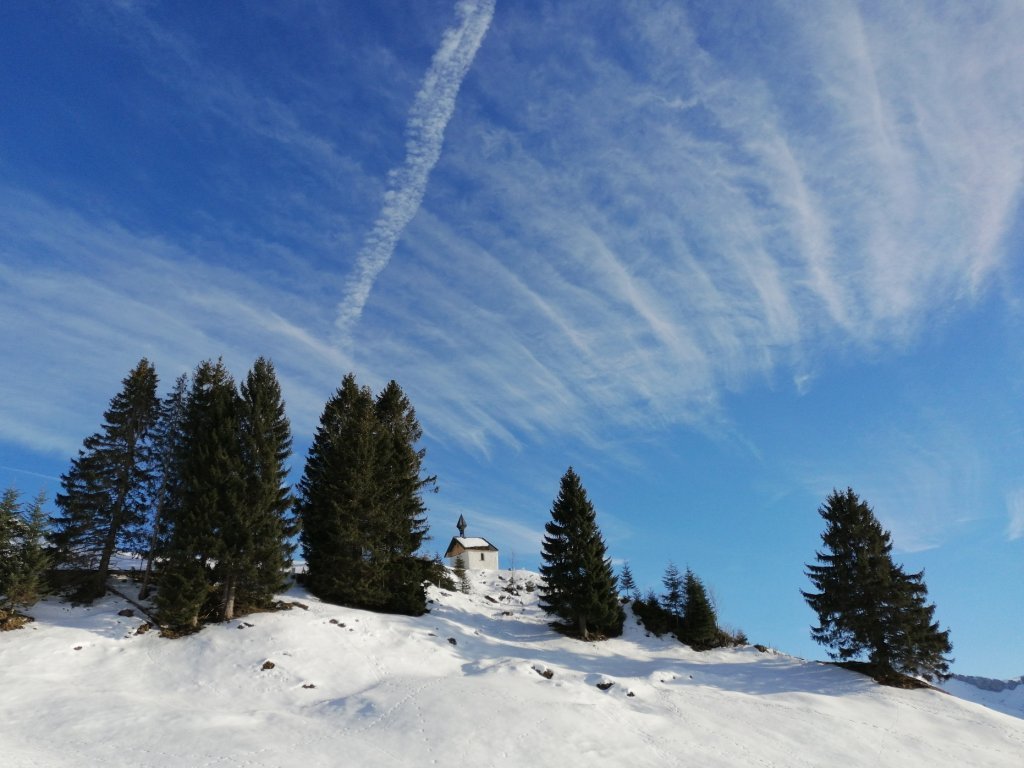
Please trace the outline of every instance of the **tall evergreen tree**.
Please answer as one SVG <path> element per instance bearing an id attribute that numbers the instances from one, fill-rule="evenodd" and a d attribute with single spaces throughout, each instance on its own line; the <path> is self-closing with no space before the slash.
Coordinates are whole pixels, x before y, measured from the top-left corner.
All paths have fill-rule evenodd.
<path id="1" fill-rule="evenodd" d="M 878 679 L 886 679 L 897 673 L 921 675 L 928 679 L 948 677 L 949 630 L 941 630 L 933 618 L 934 606 L 926 603 L 927 591 L 923 582 L 923 573 L 908 574 L 892 562 L 890 534 L 879 523 L 870 507 L 849 488 L 845 493 L 833 491 L 818 511 L 827 524 L 821 537 L 825 550 L 816 552 L 817 564 L 807 565 L 807 574 L 817 592 L 801 592 L 808 604 L 818 614 L 819 624 L 810 631 L 815 641 L 832 649 L 828 654 L 834 659 L 846 661 L 866 656 Z"/>
<path id="2" fill-rule="evenodd" d="M 375 459 L 376 488 L 380 506 L 377 532 L 372 545 L 378 570 L 383 576 L 390 609 L 404 613 L 421 613 L 425 606 L 425 595 L 422 585 L 426 565 L 415 554 L 427 536 L 426 507 L 423 497 L 424 491 L 436 491 L 436 476 L 423 476 L 424 449 L 417 447 L 422 435 L 422 429 L 410 402 L 397 382 L 391 380 L 375 399 L 374 409 L 377 425 Z"/>
<path id="3" fill-rule="evenodd" d="M 161 401 L 158 420 L 152 432 L 154 473 L 152 480 L 153 496 L 153 505 L 149 539 L 146 554 L 146 566 L 139 595 L 143 600 L 149 596 L 155 561 L 167 549 L 170 521 L 175 519 L 182 495 L 181 467 L 185 451 L 184 445 L 186 413 L 189 390 L 189 380 L 187 374 L 181 374 L 165 397 Z"/>
<path id="4" fill-rule="evenodd" d="M 570 467 L 561 479 L 559 492 L 551 508 L 551 519 L 545 526 L 546 535 L 543 541 L 540 572 L 546 582 L 541 587 L 541 608 L 562 620 L 564 628 L 577 634 L 584 640 L 590 640 L 592 635 L 611 637 L 621 634 L 624 616 L 616 591 L 616 581 L 603 539 L 597 526 L 596 513 L 577 474 Z"/>
<path id="5" fill-rule="evenodd" d="M 248 607 L 259 608 L 268 605 L 275 594 L 286 586 L 284 573 L 290 567 L 293 548 L 288 539 L 298 531 L 290 512 L 294 503 L 286 480 L 292 441 L 290 427 L 280 389 L 272 363 L 261 357 L 254 364 L 241 388 L 240 436 L 243 460 L 246 473 L 244 507 L 253 536 L 250 562 L 239 585 L 238 598 Z"/>
<path id="6" fill-rule="evenodd" d="M 716 614 L 702 581 L 687 567 L 683 581 L 684 604 L 679 629 L 679 639 L 696 650 L 705 650 L 718 646 L 720 634 Z"/>
<path id="7" fill-rule="evenodd" d="M 391 382 L 376 400 L 368 387 L 360 387 L 350 372 L 325 407 L 298 488 L 298 509 L 302 524 L 301 540 L 308 571 L 308 585 L 313 593 L 328 601 L 380 610 L 417 614 L 426 610 L 422 581 L 429 564 L 414 555 L 427 533 L 422 492 L 434 485 L 435 478 L 422 476 L 423 451 L 415 446 L 422 433 L 411 405 L 396 383 Z"/>
<path id="8" fill-rule="evenodd" d="M 325 405 L 317 431 L 308 453 L 303 475 L 298 485 L 298 509 L 302 525 L 300 538 L 307 567 L 307 584 L 312 592 L 327 601 L 343 604 L 362 605 L 374 596 L 368 595 L 363 571 L 365 531 L 374 500 L 373 464 L 375 419 L 373 411 L 373 396 L 369 388 L 359 386 L 351 373 L 345 376 L 340 387 Z"/>
<path id="9" fill-rule="evenodd" d="M 171 625 L 196 628 L 201 615 L 212 610 L 206 605 L 218 585 L 211 568 L 216 563 L 223 588 L 220 613 L 233 601 L 238 578 L 237 553 L 248 545 L 250 534 L 244 527 L 244 469 L 239 438 L 238 398 L 233 379 L 221 361 L 203 361 L 194 372 L 186 406 L 180 466 L 180 495 L 168 520 L 171 529 L 161 570 L 161 580 L 157 603 L 162 619 Z"/>
<path id="10" fill-rule="evenodd" d="M 152 451 L 149 437 L 159 415 L 159 401 L 156 394 L 157 376 L 154 366 L 144 357 L 122 382 L 122 389 L 110 402 L 101 431 L 86 438 L 69 471 L 61 477 L 62 492 L 55 498 L 62 515 L 53 519 L 53 540 L 62 561 L 95 571 L 90 580 L 82 585 L 79 596 L 90 601 L 105 591 L 111 557 L 119 547 L 136 550 L 142 545 L 149 506 L 152 471 Z"/>

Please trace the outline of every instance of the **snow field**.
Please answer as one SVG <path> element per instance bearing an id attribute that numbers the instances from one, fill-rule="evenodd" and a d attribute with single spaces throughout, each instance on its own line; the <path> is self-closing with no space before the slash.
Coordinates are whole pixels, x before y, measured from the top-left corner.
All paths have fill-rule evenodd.
<path id="1" fill-rule="evenodd" d="M 112 594 L 88 609 L 45 600 L 30 611 L 38 620 L 25 629 L 0 635 L 0 752 L 5 766 L 377 766 L 423 766 L 470 762 L 481 766 L 582 766 L 586 765 L 675 766 L 1013 766 L 1024 766 L 1024 721 L 933 690 L 906 691 L 884 688 L 853 672 L 749 647 L 696 653 L 672 639 L 650 637 L 629 618 L 623 637 L 598 643 L 577 642 L 551 631 L 533 593 L 506 594 L 509 572 L 471 572 L 471 595 L 430 589 L 431 612 L 421 617 L 387 616 L 322 603 L 297 588 L 282 598 L 307 607 L 248 616 L 176 641 L 134 632 L 145 619 L 116 615 L 127 603 Z M 516 573 L 520 585 L 535 574 Z"/>

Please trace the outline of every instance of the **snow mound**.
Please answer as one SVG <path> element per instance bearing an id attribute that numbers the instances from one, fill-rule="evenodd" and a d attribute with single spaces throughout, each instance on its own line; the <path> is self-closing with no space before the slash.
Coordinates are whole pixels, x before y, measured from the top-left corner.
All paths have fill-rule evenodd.
<path id="1" fill-rule="evenodd" d="M 85 609 L 47 600 L 31 610 L 36 622 L 0 637 L 0 751 L 5 766 L 376 766 L 483 765 L 578 766 L 628 764 L 632 766 L 897 766 L 974 765 L 1019 767 L 1024 761 L 1024 721 L 933 690 L 906 691 L 884 688 L 859 675 L 832 666 L 745 648 L 697 653 L 671 639 L 650 636 L 629 617 L 623 637 L 587 644 L 553 633 L 537 604 L 536 574 L 470 571 L 470 594 L 429 589 L 430 613 L 421 617 L 387 616 L 323 603 L 297 588 L 281 598 L 301 605 L 287 611 L 251 615 L 176 641 L 138 630 L 146 617 L 118 615 L 130 605 L 114 594 Z"/>

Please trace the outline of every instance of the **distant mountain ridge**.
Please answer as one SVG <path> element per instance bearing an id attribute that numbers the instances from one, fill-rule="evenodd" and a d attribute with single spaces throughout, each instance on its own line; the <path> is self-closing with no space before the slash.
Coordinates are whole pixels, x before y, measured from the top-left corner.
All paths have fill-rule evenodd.
<path id="1" fill-rule="evenodd" d="M 1019 686 L 1024 685 L 1024 675 L 1016 679 L 1002 680 L 977 676 L 973 676 L 954 674 L 952 678 L 985 691 L 988 691 L 997 693 L 1009 690 L 1014 690 Z"/>

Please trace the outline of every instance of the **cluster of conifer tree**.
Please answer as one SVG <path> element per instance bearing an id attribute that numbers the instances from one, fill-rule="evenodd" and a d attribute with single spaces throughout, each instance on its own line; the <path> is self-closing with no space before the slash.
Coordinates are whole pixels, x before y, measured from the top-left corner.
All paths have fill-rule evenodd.
<path id="1" fill-rule="evenodd" d="M 646 599 L 641 597 L 628 563 L 624 567 L 620 582 L 614 574 L 604 541 L 596 522 L 596 513 L 579 476 L 571 466 L 561 479 L 559 491 L 551 510 L 551 519 L 545 526 L 540 573 L 546 582 L 541 586 L 541 606 L 548 614 L 556 617 L 556 626 L 564 632 L 586 639 L 613 637 L 621 634 L 625 617 L 618 589 L 633 601 L 633 609 L 647 629 L 658 634 L 673 633 L 683 642 L 699 650 L 746 641 L 722 631 L 718 626 L 716 614 L 702 581 L 690 570 L 683 576 L 674 564 L 669 565 L 664 578 L 666 593 L 659 598 L 651 590 Z"/>
<path id="2" fill-rule="evenodd" d="M 247 611 L 266 607 L 285 585 L 285 575 L 291 564 L 291 538 L 297 530 L 291 514 L 292 500 L 286 479 L 291 448 L 291 433 L 280 390 L 271 362 L 259 358 L 239 388 L 221 362 L 202 362 L 194 373 L 187 395 L 182 397 L 177 386 L 170 396 L 173 403 L 184 399 L 184 408 L 172 419 L 181 423 L 180 433 L 160 436 L 172 453 L 171 471 L 166 473 L 157 542 L 161 554 L 157 603 L 162 619 L 173 624 L 195 627 L 203 616 L 231 619 L 239 609 Z"/>
<path id="3" fill-rule="evenodd" d="M 689 567 L 683 574 L 673 562 L 667 565 L 662 580 L 665 591 L 659 596 L 651 589 L 642 598 L 628 564 L 624 564 L 620 578 L 620 585 L 623 592 L 631 598 L 634 612 L 648 630 L 658 635 L 671 634 L 696 650 L 702 650 L 747 643 L 746 637 L 741 633 L 731 633 L 719 627 L 716 610 L 701 579 Z"/>
<path id="4" fill-rule="evenodd" d="M 927 603 L 927 592 L 922 572 L 909 573 L 892 561 L 890 533 L 883 529 L 870 506 L 849 487 L 845 492 L 833 491 L 818 511 L 827 524 L 821 536 L 825 549 L 816 553 L 817 564 L 807 565 L 807 574 L 817 591 L 801 593 L 818 616 L 819 624 L 810 632 L 815 641 L 832 649 L 829 653 L 832 658 L 844 662 L 867 657 L 868 671 L 883 682 L 897 682 L 900 674 L 943 679 L 949 677 L 950 651 L 949 630 L 941 630 L 934 618 L 935 605 Z"/>
<path id="5" fill-rule="evenodd" d="M 51 564 L 78 578 L 77 599 L 90 600 L 105 592 L 112 559 L 120 550 L 146 555 L 143 598 L 155 580 L 159 615 L 165 625 L 186 629 L 267 606 L 283 587 L 299 529 L 310 591 L 325 600 L 351 606 L 417 615 L 425 612 L 424 582 L 454 584 L 441 563 L 416 554 L 428 533 L 423 492 L 436 490 L 436 477 L 423 475 L 422 431 L 409 400 L 393 380 L 376 396 L 349 373 L 325 406 L 294 500 L 286 479 L 292 438 L 273 364 L 260 357 L 239 387 L 220 360 L 200 362 L 190 378 L 182 374 L 162 401 L 157 395 L 158 378 L 152 363 L 142 358 L 105 411 L 101 430 L 88 437 L 61 482 L 57 516 L 46 520 L 42 494 L 32 504 L 20 504 L 18 491 L 9 488 L 0 500 L 0 610 L 29 605 L 40 597 Z M 901 674 L 948 677 L 949 631 L 938 628 L 921 573 L 908 573 L 891 559 L 891 540 L 868 505 L 849 489 L 832 493 L 818 511 L 826 523 L 821 551 L 806 572 L 817 591 L 801 593 L 820 619 L 811 636 L 841 662 L 865 658 L 874 676 L 887 681 Z M 570 466 L 561 479 L 542 544 L 541 605 L 562 631 L 587 639 L 618 636 L 625 620 L 619 586 L 648 630 L 670 634 L 698 650 L 745 642 L 747 638 L 722 631 L 703 583 L 688 567 L 684 575 L 670 562 L 663 577 L 664 593 L 641 596 L 627 563 L 618 582 L 583 482 Z"/>
<path id="6" fill-rule="evenodd" d="M 816 553 L 818 564 L 807 565 L 807 574 L 818 591 L 801 593 L 819 618 L 819 625 L 812 628 L 812 638 L 831 648 L 830 657 L 843 662 L 867 658 L 858 664 L 882 682 L 900 684 L 902 674 L 930 679 L 949 677 L 949 630 L 942 630 L 934 619 L 935 605 L 929 604 L 922 572 L 909 573 L 892 561 L 890 534 L 882 528 L 868 505 L 849 488 L 845 493 L 833 492 L 819 510 L 827 525 L 822 540 L 827 550 Z M 541 607 L 556 619 L 555 627 L 586 640 L 618 636 L 622 630 L 624 616 L 606 547 L 596 522 L 596 514 L 578 475 L 570 467 L 562 478 L 543 540 L 541 573 L 545 581 L 541 588 Z M 642 598 L 628 563 L 624 565 L 619 584 L 644 627 L 657 634 L 671 633 L 696 650 L 748 643 L 743 632 L 729 633 L 718 626 L 716 611 L 700 578 L 688 567 L 684 574 L 670 561 L 662 580 L 665 590 L 659 597 L 652 589 Z"/>
<path id="7" fill-rule="evenodd" d="M 440 563 L 415 556 L 427 532 L 422 490 L 436 486 L 434 477 L 420 477 L 424 452 L 415 447 L 422 433 L 412 406 L 393 380 L 376 398 L 350 374 L 327 404 L 295 499 L 286 480 L 292 440 L 281 392 L 272 363 L 260 357 L 238 387 L 221 360 L 201 362 L 190 377 L 180 376 L 164 399 L 157 398 L 158 377 L 152 364 L 144 358 L 128 375 L 105 413 L 101 430 L 87 438 L 62 481 L 48 535 L 61 574 L 77 576 L 77 599 L 91 600 L 105 592 L 113 556 L 120 551 L 144 554 L 147 564 L 142 587 L 143 598 L 155 585 L 158 616 L 166 626 L 189 630 L 208 620 L 228 620 L 241 613 L 268 607 L 285 585 L 300 524 L 311 592 L 325 599 L 354 606 L 418 614 L 425 610 L 424 579 L 437 580 Z"/>
<path id="8" fill-rule="evenodd" d="M 417 615 L 425 611 L 424 581 L 450 581 L 440 560 L 428 560 L 415 555 L 427 535 L 426 510 L 422 493 L 436 489 L 436 477 L 422 475 L 423 450 L 416 447 L 422 433 L 414 409 L 398 384 L 392 380 L 375 398 L 370 388 L 358 385 L 353 374 L 348 374 L 325 406 L 298 488 L 298 511 L 302 523 L 301 542 L 308 570 L 306 583 L 311 592 L 327 601 L 371 609 Z"/>
<path id="9" fill-rule="evenodd" d="M 147 593 L 156 562 L 157 603 L 161 621 L 170 626 L 195 629 L 206 618 L 231 619 L 237 611 L 264 608 L 282 587 L 293 549 L 288 540 L 295 532 L 286 463 L 291 451 L 291 433 L 273 364 L 260 357 L 239 388 L 221 360 L 200 362 L 190 378 L 182 375 L 162 400 L 157 397 L 158 378 L 154 366 L 143 358 L 122 382 L 122 390 L 112 399 L 100 431 L 86 438 L 68 472 L 63 475 L 50 537 L 60 565 L 78 570 L 78 599 L 91 600 L 105 592 L 112 556 L 121 551 L 145 554 L 148 563 L 142 592 Z"/>
<path id="10" fill-rule="evenodd" d="M 550 615 L 556 617 L 555 627 L 586 640 L 613 637 L 621 635 L 625 617 L 619 588 L 633 603 L 634 612 L 649 630 L 658 634 L 673 633 L 683 642 L 699 650 L 745 641 L 720 630 L 714 608 L 700 579 L 688 568 L 684 578 L 673 564 L 669 564 L 664 580 L 666 594 L 659 598 L 651 590 L 646 599 L 641 597 L 628 563 L 624 567 L 620 582 L 614 574 L 605 543 L 596 522 L 596 513 L 579 476 L 570 466 L 561 479 L 559 491 L 551 510 L 551 520 L 545 525 L 540 572 L 543 577 L 540 606 Z"/>

